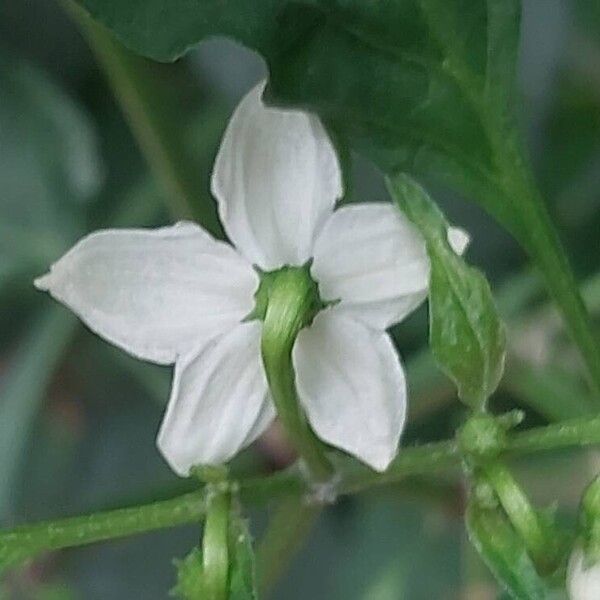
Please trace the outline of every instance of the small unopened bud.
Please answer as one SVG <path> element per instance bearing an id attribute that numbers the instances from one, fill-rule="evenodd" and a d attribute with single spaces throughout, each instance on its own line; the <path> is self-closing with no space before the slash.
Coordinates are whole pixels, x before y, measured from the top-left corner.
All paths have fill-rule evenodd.
<path id="1" fill-rule="evenodd" d="M 498 419 L 490 415 L 484 414 L 480 414 L 470 417 L 458 432 L 457 439 L 460 449 L 464 457 L 470 462 L 475 464 L 488 461 L 497 457 L 505 445 L 506 437 L 506 431 Z"/>
<path id="2" fill-rule="evenodd" d="M 590 562 L 586 556 L 581 545 L 577 545 L 572 552 L 569 562 L 567 576 L 567 587 L 569 600 L 598 600 L 600 597 L 600 562 Z"/>

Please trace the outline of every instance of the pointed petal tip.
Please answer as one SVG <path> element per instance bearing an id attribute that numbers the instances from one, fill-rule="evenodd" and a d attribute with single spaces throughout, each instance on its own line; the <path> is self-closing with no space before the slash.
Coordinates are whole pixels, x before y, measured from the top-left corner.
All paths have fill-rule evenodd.
<path id="1" fill-rule="evenodd" d="M 156 445 L 162 457 L 174 473 L 178 476 L 184 478 L 190 477 L 191 473 L 192 465 L 185 465 L 173 459 L 175 455 L 168 446 L 168 437 L 163 434 L 163 429 L 160 430 L 156 440 Z"/>
<path id="2" fill-rule="evenodd" d="M 370 456 L 357 457 L 367 464 L 371 468 L 378 473 L 382 473 L 386 472 L 397 455 L 398 451 L 397 447 L 391 454 L 387 448 L 385 453 L 374 454 Z"/>
<path id="3" fill-rule="evenodd" d="M 33 284 L 35 288 L 41 291 L 49 291 L 51 286 L 51 272 L 49 272 L 33 280 Z"/>
<path id="4" fill-rule="evenodd" d="M 458 227 L 449 227 L 447 233 L 448 242 L 456 254 L 461 255 L 465 252 L 470 244 L 471 240 L 471 236 L 463 229 Z"/>

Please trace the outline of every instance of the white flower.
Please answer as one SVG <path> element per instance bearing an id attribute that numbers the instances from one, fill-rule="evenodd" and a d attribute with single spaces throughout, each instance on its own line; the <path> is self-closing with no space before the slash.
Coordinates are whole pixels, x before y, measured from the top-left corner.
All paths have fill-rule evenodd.
<path id="1" fill-rule="evenodd" d="M 158 445 L 169 464 L 179 475 L 187 475 L 193 465 L 223 463 L 258 437 L 274 419 L 275 411 L 269 393 L 260 353 L 261 321 L 244 320 L 252 311 L 259 278 L 254 265 L 267 272 L 288 265 L 302 265 L 312 258 L 311 275 L 318 282 L 322 299 L 340 302 L 318 314 L 311 326 L 301 331 L 292 354 L 300 402 L 317 436 L 379 470 L 385 469 L 396 453 L 406 411 L 406 385 L 401 362 L 385 329 L 401 320 L 424 300 L 428 288 L 429 264 L 423 240 L 406 218 L 389 203 L 356 204 L 333 210 L 344 189 L 335 150 L 318 119 L 303 112 L 268 108 L 260 102 L 264 83 L 253 89 L 238 106 L 226 130 L 213 172 L 212 188 L 225 229 L 234 247 L 216 240 L 200 227 L 189 222 L 154 230 L 105 230 L 84 237 L 35 284 L 75 311 L 94 332 L 139 358 L 162 364 L 175 363 L 174 381 L 168 407 L 158 437 Z M 449 236 L 457 251 L 464 249 L 466 237 L 455 231 Z"/>
<path id="2" fill-rule="evenodd" d="M 570 600 L 598 600 L 600 597 L 600 564 L 588 565 L 585 564 L 585 556 L 581 546 L 577 546 L 573 551 L 569 561 L 567 577 L 567 588 Z"/>

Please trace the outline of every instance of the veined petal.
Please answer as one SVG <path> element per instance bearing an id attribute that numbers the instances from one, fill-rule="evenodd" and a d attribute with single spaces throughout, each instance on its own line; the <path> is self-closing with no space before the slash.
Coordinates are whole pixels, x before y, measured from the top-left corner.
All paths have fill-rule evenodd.
<path id="1" fill-rule="evenodd" d="M 413 224 L 391 203 L 364 203 L 341 207 L 335 211 L 325 224 L 315 243 L 314 261 L 310 271 L 318 282 L 321 295 L 326 301 L 342 300 L 337 308 L 377 329 L 385 329 L 402 320 L 426 299 L 429 284 L 430 264 L 424 239 Z M 462 254 L 470 242 L 469 235 L 460 228 L 449 227 L 447 240 L 456 253 Z"/>
<path id="2" fill-rule="evenodd" d="M 45 290 L 76 313 L 94 332 L 139 358 L 165 364 L 171 363 L 200 343 L 230 329 L 251 311 L 254 303 L 253 296 L 258 284 L 258 278 L 251 265 L 230 246 L 215 240 L 205 231 L 193 223 L 181 223 L 174 226 L 152 230 L 136 229 L 99 231 L 84 238 L 50 268 L 50 272 L 35 281 L 36 287 Z"/>
<path id="3" fill-rule="evenodd" d="M 396 453 L 405 418 L 406 406 L 406 388 L 404 375 L 400 360 L 388 335 L 344 315 L 335 308 L 319 313 L 311 326 L 300 332 L 293 351 L 293 360 L 299 397 L 310 423 L 317 435 L 325 441 L 348 452 L 378 471 L 385 470 Z"/>
<path id="4" fill-rule="evenodd" d="M 311 257 L 315 235 L 332 211 L 336 200 L 342 196 L 342 177 L 336 154 L 329 137 L 317 117 L 298 110 L 284 110 L 265 106 L 260 98 L 266 83 L 262 82 L 249 92 L 236 109 L 226 130 L 215 164 L 212 179 L 212 191 L 218 202 L 220 218 L 231 241 L 250 261 L 268 271 L 285 265 L 302 265 Z"/>
<path id="5" fill-rule="evenodd" d="M 199 351 L 177 362 L 170 401 L 157 438 L 158 447 L 174 471 L 181 476 L 187 476 L 194 465 L 214 465 L 224 463 L 259 436 L 274 418 L 275 411 L 268 394 L 268 389 L 260 354 L 260 338 L 261 326 L 258 321 L 239 324 L 229 332 L 201 347 Z"/>
<path id="6" fill-rule="evenodd" d="M 429 261 L 424 240 L 417 230 L 399 210 L 389 203 L 366 203 L 341 207 L 335 211 L 325 224 L 315 243 L 314 260 L 311 271 L 318 283 L 321 295 L 325 300 L 342 300 L 338 308 L 376 328 L 384 329 L 403 318 L 425 299 L 429 278 Z"/>

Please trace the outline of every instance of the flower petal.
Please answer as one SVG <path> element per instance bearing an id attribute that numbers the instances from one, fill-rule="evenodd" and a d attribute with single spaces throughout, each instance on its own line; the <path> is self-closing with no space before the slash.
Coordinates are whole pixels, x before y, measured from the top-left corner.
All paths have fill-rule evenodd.
<path id="1" fill-rule="evenodd" d="M 311 272 L 319 284 L 321 296 L 328 301 L 341 300 L 339 309 L 375 328 L 385 329 L 402 320 L 422 303 L 427 296 L 430 266 L 424 239 L 413 224 L 399 210 L 389 203 L 363 203 L 341 207 L 335 211 L 325 224 L 315 243 L 314 258 Z M 449 227 L 448 240 L 455 252 L 462 254 L 470 242 L 468 234 L 459 228 Z"/>
<path id="2" fill-rule="evenodd" d="M 595 564 L 587 565 L 585 556 L 581 545 L 577 544 L 574 549 L 569 560 L 567 574 L 567 588 L 570 600 L 597 600 L 600 596 L 600 564 Z"/>
<path id="3" fill-rule="evenodd" d="M 267 271 L 286 265 L 303 265 L 311 256 L 315 235 L 332 211 L 336 200 L 342 196 L 342 177 L 336 154 L 332 144 L 319 120 L 314 116 L 301 111 L 266 107 L 260 98 L 266 84 L 262 82 L 249 92 L 236 109 L 226 130 L 215 164 L 212 179 L 212 191 L 218 202 L 220 216 L 229 237 L 239 250 L 251 261 Z"/>
<path id="4" fill-rule="evenodd" d="M 259 436 L 273 420 L 275 413 L 272 403 L 269 398 L 266 377 L 261 363 L 260 344 L 261 324 L 257 321 L 239 324 L 229 332 L 205 345 L 196 353 L 177 362 L 171 397 L 157 440 L 158 447 L 174 471 L 182 476 L 187 476 L 194 465 L 212 465 L 224 463 Z"/>
<path id="5" fill-rule="evenodd" d="M 466 231 L 461 228 L 455 227 L 449 227 L 447 233 L 447 238 L 449 244 L 456 254 L 462 255 L 467 249 L 469 245 L 471 240 L 470 235 Z"/>
<path id="6" fill-rule="evenodd" d="M 181 223 L 174 226 L 151 230 L 136 229 L 99 231 L 83 238 L 51 268 L 50 272 L 36 280 L 35 285 L 69 307 L 96 333 L 137 357 L 160 363 L 171 363 L 200 343 L 226 331 L 238 323 L 253 309 L 253 294 L 258 284 L 258 278 L 250 264 L 226 244 L 215 240 L 204 230 L 192 223 Z"/>
<path id="7" fill-rule="evenodd" d="M 301 331 L 293 351 L 293 358 L 299 397 L 310 423 L 317 435 L 325 441 L 350 453 L 377 470 L 385 470 L 396 453 L 405 418 L 406 406 L 406 388 L 404 375 L 400 360 L 388 335 L 384 332 L 374 330 L 362 323 L 349 318 L 335 309 L 321 312 L 315 319 L 312 326 Z"/>
<path id="8" fill-rule="evenodd" d="M 327 300 L 341 300 L 339 308 L 377 328 L 384 329 L 403 318 L 425 299 L 429 277 L 429 262 L 424 241 L 418 231 L 399 210 L 389 203 L 367 203 L 345 206 L 335 211 L 324 226 L 316 241 L 311 272 L 318 282 L 322 297 Z"/>

